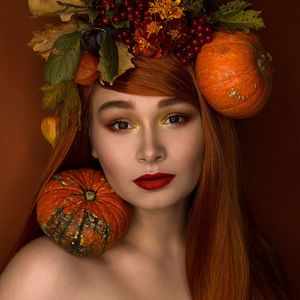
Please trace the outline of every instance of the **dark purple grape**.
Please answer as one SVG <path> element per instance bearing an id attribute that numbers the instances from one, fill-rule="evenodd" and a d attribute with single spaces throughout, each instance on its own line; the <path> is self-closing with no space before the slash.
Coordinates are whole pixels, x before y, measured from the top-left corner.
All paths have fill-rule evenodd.
<path id="1" fill-rule="evenodd" d="M 100 48 L 104 39 L 105 39 L 106 32 L 103 30 L 99 30 L 98 32 L 97 30 L 96 41 L 99 47 Z"/>
<path id="2" fill-rule="evenodd" d="M 92 29 L 93 30 L 88 30 L 84 32 L 81 38 L 80 43 L 82 49 L 92 53 L 96 55 L 98 54 L 100 48 L 98 43 L 97 42 L 96 38 L 98 33 L 98 30 Z"/>

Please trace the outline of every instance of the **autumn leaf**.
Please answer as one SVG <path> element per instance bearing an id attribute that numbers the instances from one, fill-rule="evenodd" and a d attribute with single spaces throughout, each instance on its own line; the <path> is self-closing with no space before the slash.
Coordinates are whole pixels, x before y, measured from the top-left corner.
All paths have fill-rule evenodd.
<path id="1" fill-rule="evenodd" d="M 47 84 L 43 85 L 40 89 L 41 90 L 43 94 L 42 105 L 43 109 L 54 111 L 57 110 L 58 106 L 65 101 L 66 92 L 68 85 L 68 83 L 61 83 L 63 84 L 51 85 Z"/>
<path id="2" fill-rule="evenodd" d="M 67 23 L 64 23 L 56 26 L 52 25 L 49 24 L 45 25 L 45 30 L 43 31 L 38 31 L 33 33 L 33 36 L 27 45 L 33 49 L 33 51 L 37 52 L 41 55 L 47 60 L 49 53 L 53 46 L 55 41 L 60 37 L 67 33 L 70 33 L 78 30 L 79 26 L 79 24 L 75 22 L 71 22 Z"/>
<path id="3" fill-rule="evenodd" d="M 100 60 L 99 64 L 98 69 L 101 73 L 101 78 L 100 80 L 103 85 L 106 82 L 112 85 L 113 81 L 113 79 L 118 73 L 119 66 L 118 59 L 118 50 L 112 33 L 108 32 L 106 32 L 106 34 L 101 46 L 99 53 L 100 55 Z"/>
<path id="4" fill-rule="evenodd" d="M 56 0 L 28 0 L 29 9 L 34 16 L 48 16 L 59 15 L 64 23 L 65 22 L 70 21 L 71 17 L 76 13 L 89 13 L 84 0 L 66 0 L 62 1 Z"/>
<path id="5" fill-rule="evenodd" d="M 252 4 L 243 0 L 233 0 L 225 4 L 220 6 L 213 14 L 209 16 L 208 20 L 211 24 L 215 24 L 218 29 L 228 30 L 229 31 L 242 30 L 246 32 L 250 32 L 250 29 L 259 30 L 265 26 L 263 20 L 260 16 L 261 13 L 262 12 L 248 9 L 248 8 Z"/>
<path id="6" fill-rule="evenodd" d="M 44 71 L 44 75 L 46 82 L 52 85 L 59 84 L 64 82 L 71 81 L 74 77 L 76 71 L 80 60 L 80 44 L 81 32 L 72 32 L 64 35 L 58 38 L 55 42 L 52 50 L 46 63 Z"/>
<path id="7" fill-rule="evenodd" d="M 133 55 L 130 53 L 129 52 L 129 48 L 126 44 L 119 42 L 117 42 L 116 45 L 117 45 L 118 53 L 119 64 L 118 65 L 118 71 L 117 75 L 113 78 L 113 81 L 118 77 L 124 73 L 129 69 L 131 68 L 135 68 L 135 66 L 132 62 Z"/>

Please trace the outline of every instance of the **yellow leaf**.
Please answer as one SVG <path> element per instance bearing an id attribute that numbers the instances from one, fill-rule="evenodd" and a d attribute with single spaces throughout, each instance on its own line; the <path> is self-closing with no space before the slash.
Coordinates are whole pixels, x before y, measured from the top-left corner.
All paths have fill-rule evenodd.
<path id="1" fill-rule="evenodd" d="M 118 51 L 118 57 L 119 61 L 118 66 L 118 72 L 116 76 L 114 77 L 112 81 L 113 81 L 118 77 L 124 73 L 129 69 L 131 68 L 135 68 L 135 66 L 132 62 L 131 60 L 134 56 L 130 53 L 129 52 L 129 48 L 126 44 L 117 41 L 116 43 Z"/>
<path id="2" fill-rule="evenodd" d="M 88 13 L 88 11 L 84 0 L 64 0 L 60 1 L 56 0 L 28 0 L 29 9 L 34 16 L 49 16 L 57 14 L 61 16 L 62 21 L 69 21 L 72 15 L 76 13 Z"/>

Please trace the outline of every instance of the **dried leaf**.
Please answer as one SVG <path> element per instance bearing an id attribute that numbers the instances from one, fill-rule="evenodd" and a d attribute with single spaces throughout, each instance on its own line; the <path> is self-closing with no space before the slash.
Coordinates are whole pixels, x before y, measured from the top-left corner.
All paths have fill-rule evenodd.
<path id="1" fill-rule="evenodd" d="M 43 56 L 43 55 L 51 50 L 53 46 L 55 41 L 60 37 L 67 33 L 70 33 L 78 30 L 79 26 L 79 24 L 75 22 L 71 22 L 67 23 L 64 23 L 57 26 L 47 24 L 45 27 L 46 29 L 43 31 L 34 32 L 32 37 L 27 46 L 32 47 L 33 51 L 37 52 Z"/>
<path id="2" fill-rule="evenodd" d="M 57 110 L 58 106 L 65 101 L 66 92 L 69 83 L 61 83 L 63 84 L 53 85 L 46 84 L 41 87 L 41 90 L 43 93 L 42 105 L 43 109 L 50 110 Z"/>
<path id="3" fill-rule="evenodd" d="M 62 21 L 69 21 L 74 13 L 78 13 L 82 14 L 83 13 L 88 13 L 88 11 L 84 0 L 66 0 L 62 1 L 54 0 L 29 0 L 28 2 L 29 8 L 31 12 L 34 16 L 45 16 L 60 15 Z"/>
<path id="4" fill-rule="evenodd" d="M 129 52 L 129 47 L 123 43 L 117 41 L 116 46 L 117 44 L 119 64 L 117 75 L 111 80 L 113 81 L 119 76 L 126 72 L 127 70 L 131 68 L 135 68 L 135 66 L 132 62 L 133 55 L 130 53 Z"/>

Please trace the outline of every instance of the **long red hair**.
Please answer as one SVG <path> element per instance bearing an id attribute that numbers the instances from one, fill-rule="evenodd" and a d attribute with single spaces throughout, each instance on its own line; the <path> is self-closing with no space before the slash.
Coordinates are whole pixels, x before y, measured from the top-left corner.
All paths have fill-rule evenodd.
<path id="1" fill-rule="evenodd" d="M 122 92 L 139 95 L 160 96 L 176 96 L 188 101 L 199 109 L 202 119 L 204 139 L 204 149 L 203 171 L 198 185 L 193 193 L 194 198 L 187 213 L 186 236 L 186 268 L 189 285 L 193 300 L 240 299 L 289 299 L 285 292 L 285 286 L 278 271 L 276 260 L 264 239 L 258 235 L 250 218 L 243 195 L 242 183 L 240 179 L 239 147 L 233 121 L 222 116 L 215 112 L 209 107 L 201 96 L 196 86 L 192 69 L 183 67 L 174 57 L 168 56 L 162 58 L 151 60 L 136 58 L 134 62 L 136 66 L 117 79 L 112 87 L 106 87 Z M 58 143 L 43 173 L 39 190 L 47 183 L 54 173 L 62 170 L 86 167 L 95 168 L 101 168 L 97 160 L 92 158 L 89 137 L 89 103 L 93 90 L 93 86 L 81 90 L 82 105 L 81 121 L 82 127 L 78 129 L 78 114 L 74 111 L 70 118 L 70 125 Z M 36 221 L 34 200 L 32 204 L 32 212 L 12 254 L 30 240 L 42 234 Z"/>

